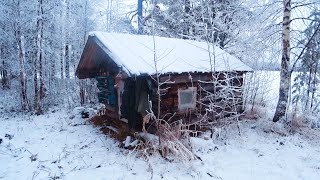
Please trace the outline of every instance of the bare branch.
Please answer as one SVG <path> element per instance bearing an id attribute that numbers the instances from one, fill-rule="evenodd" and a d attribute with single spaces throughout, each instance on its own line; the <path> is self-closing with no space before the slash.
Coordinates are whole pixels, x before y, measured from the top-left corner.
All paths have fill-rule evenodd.
<path id="1" fill-rule="evenodd" d="M 294 62 L 292 68 L 290 72 L 291 73 L 294 71 L 296 64 L 302 56 L 305 50 L 308 46 L 318 31 L 319 31 L 320 27 L 320 22 L 319 24 L 310 38 L 302 50 L 297 58 Z"/>

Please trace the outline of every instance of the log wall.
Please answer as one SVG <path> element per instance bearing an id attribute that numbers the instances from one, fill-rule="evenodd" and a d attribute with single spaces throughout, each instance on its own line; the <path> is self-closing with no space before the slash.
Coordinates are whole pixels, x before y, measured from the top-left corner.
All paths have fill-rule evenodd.
<path id="1" fill-rule="evenodd" d="M 241 112 L 243 102 L 242 98 L 243 94 L 242 89 L 243 83 L 243 76 L 244 72 L 223 73 L 222 72 L 213 74 L 209 73 L 193 73 L 171 74 L 160 75 L 160 83 L 166 82 L 161 87 L 161 94 L 163 94 L 161 97 L 161 117 L 167 120 L 171 118 L 172 121 L 179 119 L 183 119 L 186 121 L 191 121 L 197 118 L 197 115 L 204 114 L 206 110 L 207 105 L 210 104 L 210 100 L 213 100 L 208 95 L 215 96 L 213 95 L 219 96 L 218 93 L 222 91 L 222 89 L 229 85 L 233 90 L 228 92 L 223 91 L 226 96 L 233 97 L 229 104 L 237 104 L 237 112 Z M 186 89 L 189 87 L 197 87 L 197 103 L 196 108 L 191 110 L 185 111 L 179 111 L 178 96 L 178 88 Z M 234 113 L 234 109 L 229 109 L 232 107 L 226 107 L 227 102 L 218 102 L 226 99 L 215 97 L 216 101 L 216 105 L 220 105 L 224 107 L 223 110 L 218 108 L 214 109 L 216 110 L 215 114 L 216 118 L 221 118 L 230 114 Z M 153 96 L 152 100 L 153 106 L 153 111 L 157 112 L 158 106 L 157 85 L 155 82 L 153 90 Z M 224 111 L 223 115 L 218 113 Z M 215 81 L 217 83 L 212 83 Z M 227 90 L 232 90 L 227 88 Z M 172 118 L 173 114 L 175 116 Z"/>

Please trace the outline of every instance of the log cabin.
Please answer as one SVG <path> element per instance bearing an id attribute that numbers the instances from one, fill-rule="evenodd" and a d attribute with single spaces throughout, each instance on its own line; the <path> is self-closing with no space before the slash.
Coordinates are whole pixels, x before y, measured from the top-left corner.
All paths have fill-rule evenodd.
<path id="1" fill-rule="evenodd" d="M 169 38 L 154 36 L 99 32 L 91 32 L 87 41 L 80 60 L 76 70 L 76 75 L 79 79 L 94 78 L 97 80 L 98 96 L 99 101 L 106 106 L 106 119 L 117 119 L 126 120 L 130 129 L 137 131 L 141 131 L 144 117 L 148 114 L 152 113 L 157 117 L 172 122 L 180 120 L 186 123 L 194 122 L 201 118 L 206 114 L 208 119 L 214 120 L 225 117 L 231 114 L 241 113 L 243 109 L 242 104 L 243 94 L 244 76 L 246 72 L 253 70 L 241 61 L 223 50 L 209 43 L 200 41 Z M 234 109 L 230 104 L 236 105 L 236 109 Z"/>

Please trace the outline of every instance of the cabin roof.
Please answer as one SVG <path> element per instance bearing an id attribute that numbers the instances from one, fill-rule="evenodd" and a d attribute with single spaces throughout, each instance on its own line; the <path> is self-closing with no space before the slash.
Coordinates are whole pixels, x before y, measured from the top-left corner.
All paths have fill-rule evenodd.
<path id="1" fill-rule="evenodd" d="M 253 71 L 250 67 L 244 64 L 242 61 L 216 46 L 213 46 L 205 42 L 201 42 L 193 40 L 187 40 L 154 36 L 113 33 L 99 32 L 95 31 L 90 33 L 86 47 L 83 53 L 76 73 L 78 77 L 81 72 L 81 67 L 84 67 L 84 59 L 94 55 L 89 53 L 88 42 L 95 42 L 104 52 L 106 56 L 104 59 L 100 57 L 99 64 L 108 64 L 100 61 L 110 60 L 114 62 L 112 63 L 124 71 L 129 75 L 156 74 L 155 63 L 157 66 L 157 71 L 162 74 L 167 73 L 198 72 L 210 72 L 213 65 L 215 71 Z M 95 60 L 91 58 L 90 63 L 96 63 Z"/>

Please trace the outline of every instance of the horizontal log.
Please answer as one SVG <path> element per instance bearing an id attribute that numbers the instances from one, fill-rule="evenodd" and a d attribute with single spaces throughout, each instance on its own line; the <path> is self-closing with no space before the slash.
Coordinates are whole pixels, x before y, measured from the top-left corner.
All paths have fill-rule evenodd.
<path id="1" fill-rule="evenodd" d="M 159 79 L 161 83 L 164 83 L 165 82 L 177 84 L 184 83 L 189 83 L 193 82 L 193 83 L 201 81 L 204 82 L 209 82 L 213 80 L 213 77 L 211 73 L 196 73 L 198 74 L 190 73 L 185 73 L 181 74 L 162 75 Z M 216 78 L 216 76 L 218 80 L 224 80 L 226 79 L 231 80 L 233 81 L 238 79 L 238 81 L 243 82 L 243 73 L 215 73 L 217 74 L 213 76 Z"/>

